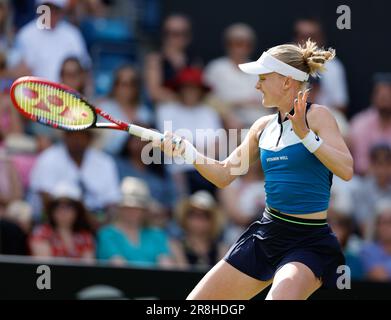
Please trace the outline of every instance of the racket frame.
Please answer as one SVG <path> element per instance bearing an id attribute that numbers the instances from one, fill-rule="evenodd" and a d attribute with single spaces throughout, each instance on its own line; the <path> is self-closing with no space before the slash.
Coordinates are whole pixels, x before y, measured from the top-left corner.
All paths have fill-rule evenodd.
<path id="1" fill-rule="evenodd" d="M 146 128 L 124 122 L 114 118 L 109 114 L 103 110 L 91 104 L 77 91 L 65 85 L 46 80 L 41 78 L 30 76 L 18 78 L 11 86 L 10 95 L 12 101 L 17 110 L 27 118 L 33 121 L 56 128 L 68 131 L 78 131 L 77 129 L 65 128 L 57 124 L 45 119 L 46 120 L 39 119 L 37 116 L 27 112 L 19 106 L 15 96 L 15 90 L 18 85 L 25 83 L 34 83 L 42 85 L 47 85 L 72 95 L 83 102 L 93 113 L 93 119 L 92 124 L 81 130 L 93 128 L 106 129 L 114 129 L 128 132 L 130 134 L 149 140 L 163 140 L 164 136 L 163 134 Z M 98 118 L 97 115 L 101 116 L 105 119 L 112 123 L 97 123 Z"/>

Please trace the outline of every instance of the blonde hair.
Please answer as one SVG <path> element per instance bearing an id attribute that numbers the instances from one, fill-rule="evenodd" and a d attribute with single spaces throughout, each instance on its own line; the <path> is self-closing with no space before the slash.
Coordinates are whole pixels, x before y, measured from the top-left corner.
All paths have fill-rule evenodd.
<path id="1" fill-rule="evenodd" d="M 279 45 L 269 49 L 267 52 L 279 60 L 289 65 L 307 73 L 313 76 L 317 76 L 321 72 L 325 70 L 324 64 L 335 57 L 335 50 L 331 48 L 326 49 L 318 47 L 317 43 L 309 39 L 308 39 L 304 45 L 289 44 Z"/>

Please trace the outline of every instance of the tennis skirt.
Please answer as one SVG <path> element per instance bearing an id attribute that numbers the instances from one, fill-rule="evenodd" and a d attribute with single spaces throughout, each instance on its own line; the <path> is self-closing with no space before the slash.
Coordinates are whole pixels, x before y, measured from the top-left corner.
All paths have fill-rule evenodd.
<path id="1" fill-rule="evenodd" d="M 310 220 L 287 216 L 271 208 L 266 208 L 261 219 L 253 222 L 232 246 L 223 259 L 240 271 L 256 279 L 263 281 L 271 280 L 278 269 L 290 262 L 300 262 L 310 268 L 317 278 L 321 279 L 323 287 L 332 288 L 336 287 L 338 275 L 337 268 L 345 263 L 345 259 L 338 241 L 326 220 Z"/>

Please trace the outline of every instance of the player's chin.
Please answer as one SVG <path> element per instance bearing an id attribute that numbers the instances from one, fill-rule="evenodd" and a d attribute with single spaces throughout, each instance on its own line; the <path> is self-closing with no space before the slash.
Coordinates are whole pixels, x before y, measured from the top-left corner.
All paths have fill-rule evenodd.
<path id="1" fill-rule="evenodd" d="M 265 98 L 265 95 L 262 100 L 262 105 L 266 108 L 272 108 L 273 106 L 267 98 Z"/>

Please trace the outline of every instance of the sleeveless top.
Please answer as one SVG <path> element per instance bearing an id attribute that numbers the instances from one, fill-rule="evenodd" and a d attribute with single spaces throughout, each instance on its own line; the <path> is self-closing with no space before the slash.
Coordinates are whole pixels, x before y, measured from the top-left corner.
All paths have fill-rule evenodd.
<path id="1" fill-rule="evenodd" d="M 333 174 L 314 154 L 310 153 L 302 143 L 299 137 L 294 133 L 291 121 L 287 118 L 282 122 L 279 112 L 270 121 L 260 135 L 259 142 L 260 156 L 265 178 L 266 205 L 282 212 L 290 214 L 307 214 L 326 210 L 328 207 Z M 307 102 L 306 113 L 307 113 L 311 105 Z M 290 113 L 292 115 L 295 111 L 292 109 Z"/>

